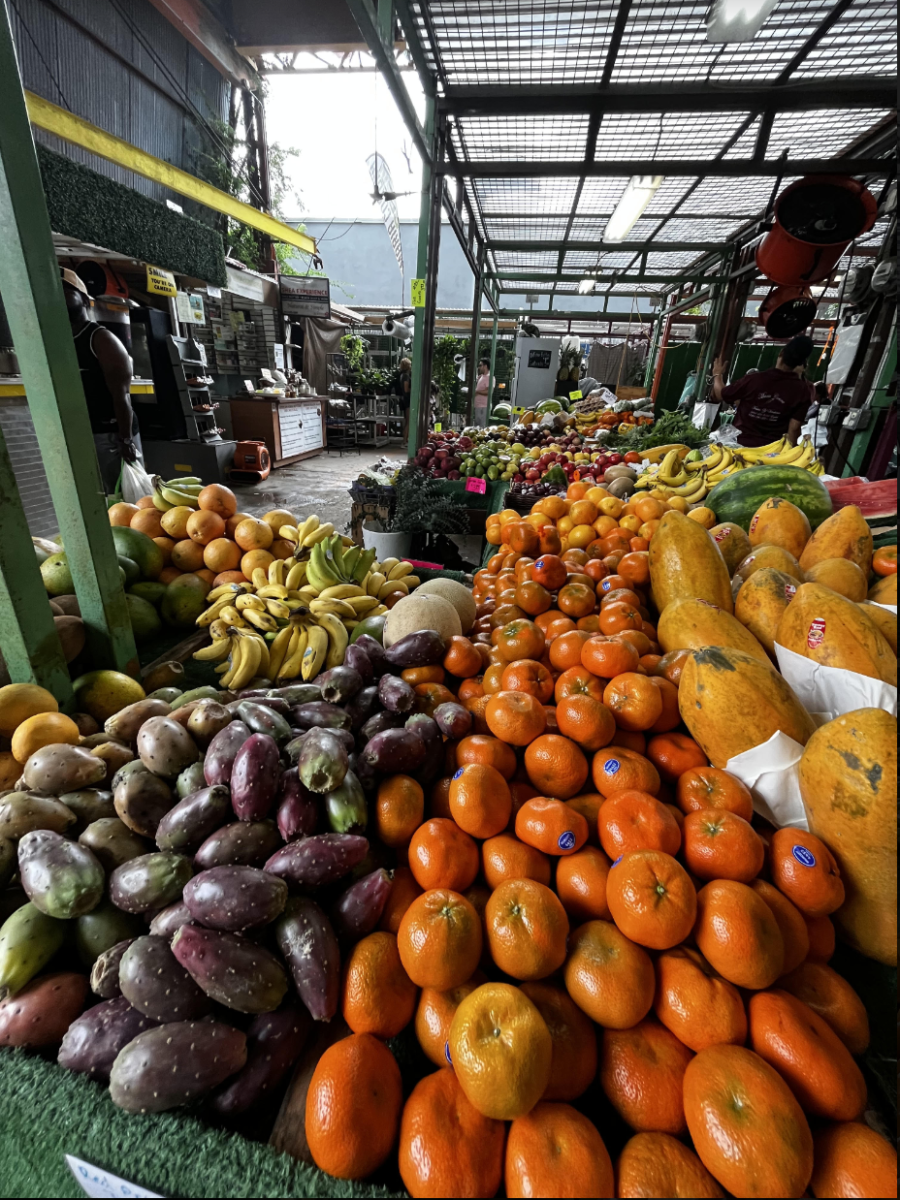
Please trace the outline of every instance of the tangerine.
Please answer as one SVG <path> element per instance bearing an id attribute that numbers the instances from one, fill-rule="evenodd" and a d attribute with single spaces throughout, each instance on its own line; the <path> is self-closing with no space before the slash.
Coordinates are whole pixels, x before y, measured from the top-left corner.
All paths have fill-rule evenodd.
<path id="1" fill-rule="evenodd" d="M 588 777 L 588 762 L 581 750 L 568 738 L 555 734 L 542 734 L 525 748 L 524 763 L 530 783 L 543 795 L 565 800 L 579 793 Z"/>
<path id="2" fill-rule="evenodd" d="M 424 814 L 424 792 L 420 784 L 410 776 L 399 774 L 386 777 L 379 784 L 375 808 L 375 825 L 380 840 L 390 846 L 406 845 L 422 823 Z"/>
<path id="3" fill-rule="evenodd" d="M 518 980 L 538 980 L 546 977 L 558 969 L 565 959 L 569 924 L 565 911 L 556 894 L 544 885 L 530 879 L 510 879 L 500 884 L 492 893 L 485 910 L 485 918 L 489 947 L 494 963 L 506 974 Z"/>
<path id="4" fill-rule="evenodd" d="M 554 683 L 551 673 L 542 663 L 526 659 L 505 665 L 502 670 L 499 690 L 508 693 L 524 693 L 536 698 L 541 705 L 545 704 L 553 697 Z M 498 731 L 497 736 L 502 736 Z"/>
<path id="5" fill-rule="evenodd" d="M 499 691 L 491 696 L 485 710 L 485 715 L 490 732 L 508 744 L 526 747 L 544 732 L 546 725 L 546 717 L 542 701 L 527 692 L 511 691 Z"/>
<path id="6" fill-rule="evenodd" d="M 779 987 L 805 1003 L 827 1023 L 854 1056 L 862 1055 L 868 1047 L 870 1039 L 868 1015 L 863 1002 L 847 980 L 822 962 L 806 961 L 778 980 Z"/>
<path id="7" fill-rule="evenodd" d="M 893 1146 L 878 1133 L 861 1123 L 850 1122 L 830 1125 L 816 1132 L 814 1143 L 814 1167 L 810 1184 L 811 1192 L 817 1197 L 852 1197 L 857 1196 L 892 1197 L 897 1195 L 897 1153 Z"/>
<path id="8" fill-rule="evenodd" d="M 546 643 L 544 632 L 531 621 L 523 618 L 511 620 L 500 626 L 497 644 L 502 660 L 508 662 L 521 659 L 540 660 Z"/>
<path id="9" fill-rule="evenodd" d="M 201 546 L 205 546 L 214 540 L 223 538 L 226 528 L 224 519 L 215 513 L 202 510 L 197 510 L 187 519 L 185 528 L 188 537 Z"/>
<path id="10" fill-rule="evenodd" d="M 747 885 L 733 880 L 716 880 L 703 887 L 697 897 L 697 918 L 694 933 L 698 947 L 711 966 L 727 980 L 740 987 L 757 990 L 769 987 L 782 973 L 784 958 L 784 944 L 780 930 L 772 912 L 762 899 Z"/>
<path id="11" fill-rule="evenodd" d="M 488 886 L 492 891 L 508 880 L 534 880 L 544 885 L 549 885 L 551 878 L 551 867 L 549 857 L 509 833 L 502 833 L 485 841 L 481 846 L 482 854 L 483 873 Z"/>
<path id="12" fill-rule="evenodd" d="M 656 850 L 640 850 L 626 853 L 618 862 L 612 864 L 607 882 L 607 902 L 616 925 L 632 941 L 655 950 L 669 949 L 684 940 L 692 930 L 697 915 L 697 896 L 693 885 L 685 870 L 672 856 Z"/>
<path id="13" fill-rule="evenodd" d="M 450 889 L 433 889 L 423 893 L 411 904 L 402 917 L 397 936 L 400 959 L 407 974 L 416 985 L 443 991 L 462 985 L 473 975 L 481 957 L 483 937 L 481 919 L 469 900 Z"/>
<path id="14" fill-rule="evenodd" d="M 418 990 L 406 973 L 401 962 L 395 935 L 388 932 L 374 932 L 363 938 L 353 946 L 345 963 L 342 988 L 342 1015 L 354 1034 L 370 1034 L 382 1039 L 394 1038 L 411 1021 L 416 1008 Z"/>
<path id="15" fill-rule="evenodd" d="M 461 739 L 456 745 L 456 760 L 459 766 L 475 763 L 494 767 L 507 781 L 511 780 L 517 769 L 518 764 L 514 750 L 509 746 L 492 735 L 484 734 L 474 734 Z"/>
<path id="16" fill-rule="evenodd" d="M 591 636 L 588 632 L 578 629 L 574 629 L 553 639 L 550 645 L 549 652 L 550 663 L 557 671 L 564 671 L 570 668 L 582 665 L 581 655 L 584 645 L 589 641 Z"/>
<path id="17" fill-rule="evenodd" d="M 510 818 L 512 806 L 511 796 L 505 779 L 494 767 L 478 764 L 468 764 L 457 768 L 452 778 L 449 794 L 450 811 L 454 821 L 465 833 L 478 838 L 491 838 L 505 829 Z M 474 874 L 464 883 L 457 883 L 457 889 L 464 888 L 474 880 Z M 498 695 L 518 695 L 515 693 L 501 693 Z M 470 864 L 467 859 L 466 874 Z M 454 886 L 448 883 L 443 886 Z"/>
<path id="18" fill-rule="evenodd" d="M 785 975 L 791 972 L 805 960 L 809 951 L 809 937 L 803 916 L 795 906 L 778 889 L 761 879 L 754 879 L 751 884 L 752 888 L 765 902 L 773 913 L 781 933 L 785 948 L 784 961 L 782 969 Z"/>
<path id="19" fill-rule="evenodd" d="M 635 671 L 639 663 L 640 656 L 637 649 L 632 643 L 616 638 L 608 638 L 603 636 L 589 639 L 583 646 L 581 654 L 581 664 L 594 675 L 604 679 L 611 679 L 624 673 Z"/>
<path id="20" fill-rule="evenodd" d="M 665 805 L 648 793 L 636 790 L 628 790 L 615 793 L 602 804 L 598 816 L 598 829 L 600 844 L 611 860 L 617 860 L 624 854 L 638 850 L 659 850 L 668 855 L 676 855 L 681 845 L 681 835 L 678 825 Z"/>
<path id="21" fill-rule="evenodd" d="M 663 708 L 662 694 L 650 677 L 633 672 L 626 672 L 615 677 L 607 685 L 603 694 L 603 701 L 612 712 L 618 727 L 630 731 L 643 731 L 653 727 L 661 715 Z"/>
<path id="22" fill-rule="evenodd" d="M 578 695 L 587 695 L 598 701 L 603 701 L 603 683 L 582 666 L 576 666 L 564 670 L 557 678 L 554 689 L 554 698 L 557 704 L 570 697 Z"/>
<path id="23" fill-rule="evenodd" d="M 425 1054 L 435 1065 L 442 1067 L 450 1065 L 448 1040 L 450 1024 L 461 1001 L 485 981 L 480 971 L 476 971 L 470 979 L 457 987 L 441 991 L 427 986 L 421 990 L 415 1018 L 415 1031 L 420 1045 Z"/>
<path id="24" fill-rule="evenodd" d="M 557 894 L 571 921 L 577 923 L 597 919 L 612 920 L 606 896 L 607 881 L 610 869 L 609 859 L 602 851 L 593 846 L 587 845 L 576 853 L 559 859 L 557 867 L 556 882 Z"/>
<path id="25" fill-rule="evenodd" d="M 697 950 L 684 946 L 672 948 L 659 955 L 656 964 L 657 981 L 654 1002 L 655 1013 L 664 1026 L 689 1048 L 697 1052 L 713 1045 L 727 1043 L 741 1045 L 746 1041 L 748 1025 L 744 1004 L 738 988 L 717 974 Z"/>
<path id="26" fill-rule="evenodd" d="M 749 884 L 761 870 L 765 856 L 764 846 L 759 836 L 744 818 L 726 809 L 703 809 L 687 813 L 683 830 L 685 863 L 690 871 L 701 880 L 727 879 Z"/>
<path id="27" fill-rule="evenodd" d="M 638 751 L 619 744 L 623 730 L 618 732 L 617 740 L 594 755 L 591 768 L 594 784 L 600 794 L 606 797 L 623 790 L 635 790 L 657 795 L 661 786 L 661 780 L 655 766 Z"/>
<path id="28" fill-rule="evenodd" d="M 692 769 L 706 767 L 707 761 L 706 756 L 695 741 L 685 734 L 666 732 L 649 739 L 646 755 L 656 767 L 665 782 L 674 783 L 686 772 Z"/>
<path id="29" fill-rule="evenodd" d="M 628 1030 L 605 1029 L 603 1033 L 598 1076 L 604 1091 L 615 1109 L 631 1128 L 639 1132 L 658 1132 L 679 1136 L 687 1131 L 682 1097 L 684 1074 L 694 1054 L 661 1024 L 649 1016 Z"/>
<path id="30" fill-rule="evenodd" d="M 481 656 L 469 638 L 458 635 L 451 635 L 446 644 L 447 648 L 442 665 L 447 672 L 457 678 L 466 679 L 476 676 L 483 671 Z"/>
<path id="31" fill-rule="evenodd" d="M 522 990 L 537 1008 L 548 1028 L 552 1041 L 551 1075 L 541 1100 L 574 1100 L 585 1092 L 594 1080 L 597 1066 L 597 1041 L 594 1025 L 563 989 L 546 982 L 531 982 L 522 984 Z"/>
<path id="32" fill-rule="evenodd" d="M 409 866 L 416 880 L 424 890 L 438 888 L 454 891 L 464 890 L 474 881 L 479 869 L 479 854 L 476 842 L 453 821 L 445 818 L 432 818 L 417 829 L 409 843 Z"/>
<path id="33" fill-rule="evenodd" d="M 394 869 L 394 877 L 388 897 L 378 925 L 378 929 L 395 934 L 398 932 L 400 922 L 405 912 L 416 898 L 423 894 L 423 890 L 416 881 L 410 869 L 405 866 L 399 866 Z"/>
<path id="34" fill-rule="evenodd" d="M 542 1101 L 531 1111 L 514 1120 L 509 1132 L 505 1158 L 505 1191 L 508 1198 L 543 1196 L 568 1197 L 585 1196 L 601 1197 L 614 1195 L 614 1174 L 609 1154 L 601 1136 L 590 1120 L 568 1104 Z"/>
<path id="35" fill-rule="evenodd" d="M 573 1000 L 593 1021 L 607 1028 L 628 1029 L 646 1016 L 653 1002 L 655 982 L 653 963 L 645 950 L 630 940 L 611 921 L 591 920 L 577 928 L 570 937 L 569 952 L 564 968 L 564 978 L 566 989 Z"/>
<path id="36" fill-rule="evenodd" d="M 555 857 L 569 855 L 578 851 L 587 842 L 588 830 L 587 821 L 580 813 L 558 799 L 539 796 L 525 802 L 516 815 L 515 831 L 518 838 L 526 844 L 544 853 Z"/>
<path id="37" fill-rule="evenodd" d="M 644 1198 L 677 1197 L 719 1198 L 725 1194 L 694 1153 L 681 1142 L 665 1133 L 638 1133 L 626 1143 L 616 1165 L 616 1195 L 620 1197 Z"/>
<path id="38" fill-rule="evenodd" d="M 753 804 L 751 792 L 742 781 L 725 770 L 709 766 L 696 766 L 688 769 L 677 778 L 677 803 L 685 814 L 705 809 L 715 809 L 733 812 L 749 823 L 753 816 Z"/>
<path id="39" fill-rule="evenodd" d="M 827 846 L 814 834 L 795 828 L 784 828 L 775 831 L 770 844 L 770 869 L 772 882 L 807 916 L 828 915 L 840 907 L 845 897 L 845 891 L 836 860 Z"/>
<path id="40" fill-rule="evenodd" d="M 827 963 L 833 957 L 836 947 L 836 936 L 834 924 L 827 915 L 814 917 L 802 913 L 808 932 L 810 947 L 808 955 L 810 960 Z"/>
<path id="41" fill-rule="evenodd" d="M 566 697 L 556 705 L 556 716 L 559 732 L 573 741 L 583 750 L 593 753 L 607 745 L 613 740 L 616 730 L 616 723 L 612 714 L 605 704 L 589 695 L 583 694 Z"/>

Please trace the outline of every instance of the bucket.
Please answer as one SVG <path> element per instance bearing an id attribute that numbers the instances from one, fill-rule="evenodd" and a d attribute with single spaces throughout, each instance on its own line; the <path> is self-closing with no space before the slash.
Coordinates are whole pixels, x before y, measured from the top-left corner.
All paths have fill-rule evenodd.
<path id="1" fill-rule="evenodd" d="M 363 527 L 364 548 L 369 549 L 375 549 L 379 562 L 389 558 L 404 558 L 410 553 L 413 534 L 404 532 L 390 533 L 382 532 L 372 529 L 367 522 Z"/>
<path id="2" fill-rule="evenodd" d="M 808 288 L 799 286 L 780 286 L 770 290 L 759 311 L 759 320 L 765 329 L 768 336 L 774 339 L 788 339 L 794 337 L 807 327 L 815 317 L 817 304 Z"/>
<path id="3" fill-rule="evenodd" d="M 862 182 L 848 176 L 824 175 L 805 177 L 790 185 L 779 197 L 775 207 L 775 224 L 755 252 L 758 269 L 773 283 L 784 285 L 805 285 L 823 281 L 828 278 L 850 242 L 873 227 L 877 213 L 877 202 Z"/>

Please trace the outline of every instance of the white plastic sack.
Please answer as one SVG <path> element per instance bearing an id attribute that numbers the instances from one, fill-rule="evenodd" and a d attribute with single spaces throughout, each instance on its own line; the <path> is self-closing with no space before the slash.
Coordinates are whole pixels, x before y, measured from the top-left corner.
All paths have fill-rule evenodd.
<path id="1" fill-rule="evenodd" d="M 896 687 L 879 680 L 850 671 L 819 664 L 776 643 L 775 648 L 780 672 L 805 707 L 812 712 L 830 710 L 836 717 L 861 708 L 882 708 L 896 718 L 898 711 L 898 691 Z"/>
<path id="2" fill-rule="evenodd" d="M 145 470 L 142 460 L 139 456 L 133 464 L 123 461 L 121 475 L 121 492 L 122 498 L 126 503 L 136 504 L 139 499 L 152 493 L 153 485 L 150 477 Z"/>
<path id="3" fill-rule="evenodd" d="M 780 730 L 765 742 L 730 759 L 724 768 L 739 778 L 751 791 L 755 810 L 777 828 L 786 827 L 808 829 L 808 822 L 799 787 L 799 764 L 805 748 Z M 822 725 L 834 718 L 831 712 L 811 713 L 817 725 Z"/>

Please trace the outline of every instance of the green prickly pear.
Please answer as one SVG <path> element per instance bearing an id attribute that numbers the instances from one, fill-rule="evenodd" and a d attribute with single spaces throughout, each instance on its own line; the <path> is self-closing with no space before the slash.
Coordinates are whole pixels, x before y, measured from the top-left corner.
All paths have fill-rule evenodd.
<path id="1" fill-rule="evenodd" d="M 29 902 L 15 911 L 0 928 L 0 1000 L 21 990 L 49 961 L 61 947 L 65 938 L 67 926 L 65 922 L 49 917 Z"/>

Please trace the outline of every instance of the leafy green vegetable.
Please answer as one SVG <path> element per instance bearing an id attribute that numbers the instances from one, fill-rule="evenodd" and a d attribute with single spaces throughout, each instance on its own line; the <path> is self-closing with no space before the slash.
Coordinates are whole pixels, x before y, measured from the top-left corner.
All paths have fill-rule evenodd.
<path id="1" fill-rule="evenodd" d="M 709 427 L 697 429 L 686 416 L 672 410 L 662 414 L 652 426 L 637 426 L 626 435 L 616 435 L 607 442 L 607 447 L 625 451 L 634 450 L 639 452 L 670 443 L 681 443 L 693 449 L 698 448 L 708 440 Z"/>

